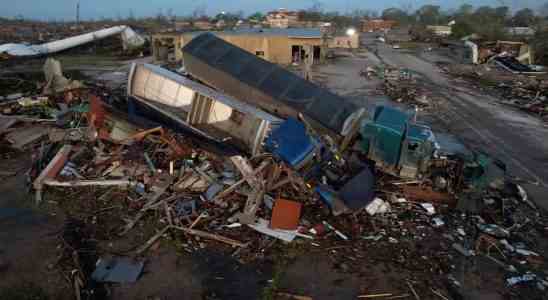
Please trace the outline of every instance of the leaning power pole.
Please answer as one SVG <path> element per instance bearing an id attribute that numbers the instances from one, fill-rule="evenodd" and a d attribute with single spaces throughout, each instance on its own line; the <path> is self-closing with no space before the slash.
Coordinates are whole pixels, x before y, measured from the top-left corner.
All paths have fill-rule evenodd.
<path id="1" fill-rule="evenodd" d="M 79 26 L 80 17 L 80 13 L 79 8 L 80 10 L 80 5 L 79 1 L 77 1 L 76 8 L 76 25 Z"/>

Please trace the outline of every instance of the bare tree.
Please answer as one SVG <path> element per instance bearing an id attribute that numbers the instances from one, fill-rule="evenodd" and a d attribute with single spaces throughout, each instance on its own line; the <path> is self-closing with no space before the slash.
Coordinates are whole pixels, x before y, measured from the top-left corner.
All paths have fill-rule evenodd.
<path id="1" fill-rule="evenodd" d="M 309 9 L 309 11 L 314 12 L 320 13 L 323 12 L 324 5 L 321 1 L 315 0 L 311 1 L 313 2 L 312 6 Z"/>
<path id="2" fill-rule="evenodd" d="M 414 14 L 413 13 L 414 5 L 412 0 L 407 0 L 409 1 L 402 1 L 400 6 L 402 11 L 403 11 L 408 15 Z"/>
<path id="3" fill-rule="evenodd" d="M 539 11 L 539 15 L 542 17 L 548 17 L 548 2 L 544 3 L 544 4 L 540 6 Z"/>
<path id="4" fill-rule="evenodd" d="M 166 14 L 166 15 L 169 21 L 170 19 L 170 21 L 174 20 L 174 12 L 173 8 L 168 8 Z"/>
<path id="5" fill-rule="evenodd" d="M 134 12 L 132 8 L 130 8 L 129 11 L 128 16 L 128 20 L 133 21 L 135 21 L 135 17 Z"/>

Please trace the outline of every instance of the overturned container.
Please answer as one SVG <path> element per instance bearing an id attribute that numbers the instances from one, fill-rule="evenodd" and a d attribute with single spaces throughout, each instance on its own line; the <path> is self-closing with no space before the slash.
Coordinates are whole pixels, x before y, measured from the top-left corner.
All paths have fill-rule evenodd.
<path id="1" fill-rule="evenodd" d="M 255 155 L 261 152 L 264 140 L 273 125 L 280 124 L 283 120 L 258 108 L 202 84 L 186 77 L 154 65 L 146 64 L 133 64 L 128 79 L 127 92 L 130 100 L 135 100 L 138 107 L 154 111 L 163 118 L 182 126 L 193 133 L 218 142 L 229 143 L 244 151 Z"/>
<path id="2" fill-rule="evenodd" d="M 347 145 L 358 132 L 360 120 L 365 114 L 365 109 L 357 106 L 350 101 L 312 83 L 287 70 L 282 67 L 267 61 L 219 38 L 209 32 L 196 37 L 183 48 L 183 59 L 185 70 L 193 76 L 220 91 L 272 114 L 285 118 L 292 117 L 297 119 L 301 114 L 308 124 L 321 134 L 326 134 L 333 138 L 339 145 Z"/>

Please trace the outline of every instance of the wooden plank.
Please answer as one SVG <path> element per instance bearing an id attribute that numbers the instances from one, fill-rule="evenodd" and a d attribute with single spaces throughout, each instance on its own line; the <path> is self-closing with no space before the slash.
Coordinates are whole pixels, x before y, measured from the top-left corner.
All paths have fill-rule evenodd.
<path id="1" fill-rule="evenodd" d="M 42 189 L 42 184 L 45 179 L 53 179 L 64 166 L 72 149 L 72 145 L 64 145 L 58 152 L 54 157 L 42 171 L 38 177 L 37 177 L 33 183 L 33 187 L 38 190 Z"/>
<path id="2" fill-rule="evenodd" d="M 42 182 L 42 184 L 47 186 L 70 187 L 96 186 L 126 186 L 131 185 L 131 180 L 88 180 L 66 181 L 59 181 L 52 179 L 47 179 Z"/>
<path id="3" fill-rule="evenodd" d="M 232 246 L 242 247 L 246 247 L 247 245 L 246 243 L 242 243 L 242 242 L 221 236 L 222 235 L 213 234 L 203 231 L 180 226 L 173 226 L 174 229 L 180 230 L 188 234 L 197 236 L 208 239 L 219 241 L 228 244 Z"/>
<path id="4" fill-rule="evenodd" d="M 27 145 L 38 140 L 49 133 L 49 128 L 47 127 L 38 125 L 38 126 L 27 127 L 20 130 L 14 131 L 7 135 L 6 138 L 12 144 L 13 148 L 22 149 Z"/>
<path id="5" fill-rule="evenodd" d="M 221 199 L 236 190 L 239 186 L 245 182 L 246 182 L 247 178 L 245 178 L 245 177 L 240 180 L 232 185 L 228 188 L 220 193 L 211 200 L 215 202 L 215 203 L 219 203 Z M 259 173 L 270 164 L 268 161 L 263 161 L 259 167 L 253 171 L 252 175 L 254 176 Z"/>

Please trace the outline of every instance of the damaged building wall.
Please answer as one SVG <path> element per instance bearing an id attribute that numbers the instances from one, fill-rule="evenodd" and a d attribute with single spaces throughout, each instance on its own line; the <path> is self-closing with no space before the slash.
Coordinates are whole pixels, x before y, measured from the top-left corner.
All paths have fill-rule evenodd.
<path id="1" fill-rule="evenodd" d="M 179 50 L 182 46 L 182 37 L 180 34 L 170 33 L 157 33 L 152 36 L 151 49 L 152 55 L 155 61 L 166 61 L 173 62 L 182 60 L 182 52 Z"/>
<path id="2" fill-rule="evenodd" d="M 299 51 L 304 51 L 308 46 L 312 46 L 315 52 L 310 54 L 315 57 L 315 62 L 320 62 L 326 50 L 326 46 L 320 34 L 309 37 L 290 36 L 291 31 L 285 34 L 282 32 L 276 34 L 265 32 L 252 32 L 248 33 L 232 32 L 212 32 L 218 37 L 232 44 L 266 60 L 277 64 L 288 65 L 294 62 L 295 54 Z M 181 62 L 183 58 L 182 48 L 200 34 L 195 32 L 185 33 L 157 34 L 152 36 L 152 51 L 156 61 L 168 61 L 172 57 L 174 62 Z"/>

